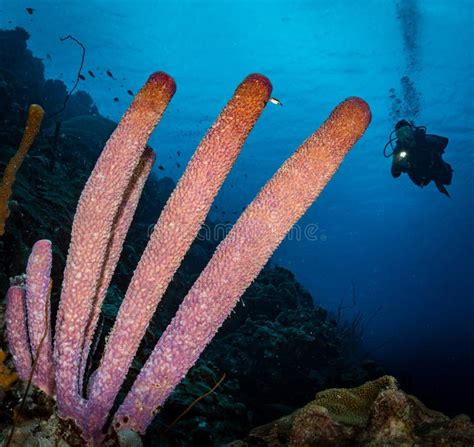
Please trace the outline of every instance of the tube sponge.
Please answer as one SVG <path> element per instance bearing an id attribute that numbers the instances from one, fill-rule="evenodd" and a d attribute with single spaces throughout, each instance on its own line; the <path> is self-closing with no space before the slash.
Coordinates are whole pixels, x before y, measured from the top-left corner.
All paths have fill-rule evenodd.
<path id="1" fill-rule="evenodd" d="M 44 115 L 44 111 L 42 107 L 36 104 L 32 104 L 29 108 L 26 127 L 17 153 L 13 156 L 6 167 L 0 187 L 0 236 L 4 235 L 6 221 L 10 213 L 8 205 L 8 202 L 12 193 L 12 187 L 16 177 L 16 174 L 33 143 L 40 129 Z"/>

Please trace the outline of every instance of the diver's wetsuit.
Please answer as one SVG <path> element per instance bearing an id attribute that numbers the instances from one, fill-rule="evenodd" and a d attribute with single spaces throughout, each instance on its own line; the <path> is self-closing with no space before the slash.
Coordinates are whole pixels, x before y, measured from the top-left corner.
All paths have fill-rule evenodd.
<path id="1" fill-rule="evenodd" d="M 414 183 L 421 187 L 426 186 L 432 179 L 439 191 L 449 197 L 449 194 L 444 185 L 450 185 L 452 178 L 452 167 L 441 158 L 448 143 L 448 138 L 435 135 L 426 134 L 423 129 L 417 129 L 415 133 L 415 145 L 411 147 L 405 147 L 397 143 L 393 153 L 391 172 L 393 177 L 399 177 L 401 173 L 406 172 Z"/>

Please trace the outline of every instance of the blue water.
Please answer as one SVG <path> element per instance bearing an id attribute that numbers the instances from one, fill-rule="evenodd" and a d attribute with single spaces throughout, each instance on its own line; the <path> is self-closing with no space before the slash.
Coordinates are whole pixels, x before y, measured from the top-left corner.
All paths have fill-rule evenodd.
<path id="1" fill-rule="evenodd" d="M 269 104 L 261 117 L 216 202 L 229 215 L 245 206 L 282 163 L 307 136 L 314 131 L 340 101 L 355 94 L 369 102 L 374 117 L 369 128 L 321 196 L 299 223 L 317 225 L 316 240 L 286 240 L 275 254 L 272 262 L 288 267 L 313 295 L 316 302 L 334 311 L 342 303 L 352 303 L 352 282 L 356 292 L 356 306 L 344 312 L 347 318 L 361 311 L 368 323 L 364 336 L 369 350 L 391 373 L 408 374 L 422 398 L 446 411 L 472 412 L 474 399 L 470 378 L 474 372 L 474 246 L 473 242 L 474 216 L 473 146 L 474 134 L 474 4 L 471 0 L 399 1 L 188 1 L 32 1 L 2 0 L 0 7 L 0 28 L 25 27 L 31 34 L 29 45 L 36 55 L 44 58 L 47 77 L 63 79 L 70 88 L 74 84 L 81 51 L 72 41 L 60 42 L 59 38 L 70 34 L 82 41 L 87 48 L 85 68 L 97 74 L 79 85 L 92 95 L 102 114 L 117 121 L 132 99 L 127 90 L 137 91 L 152 71 L 163 70 L 172 75 L 179 86 L 166 115 L 150 140 L 160 163 L 166 166 L 166 173 L 177 180 L 198 143 L 240 81 L 249 73 L 260 72 L 272 79 L 274 96 L 283 103 L 283 108 Z M 390 174 L 390 162 L 381 152 L 397 117 L 397 106 L 403 116 L 429 128 L 427 132 L 447 136 L 450 141 L 444 158 L 455 168 L 450 199 L 440 194 L 432 184 L 420 190 L 405 176 L 394 180 Z M 414 91 L 404 94 L 401 77 L 408 76 Z M 181 151 L 181 168 L 176 167 L 176 150 Z M 104 74 L 110 69 L 116 81 Z M 35 8 L 31 16 L 24 7 Z"/>

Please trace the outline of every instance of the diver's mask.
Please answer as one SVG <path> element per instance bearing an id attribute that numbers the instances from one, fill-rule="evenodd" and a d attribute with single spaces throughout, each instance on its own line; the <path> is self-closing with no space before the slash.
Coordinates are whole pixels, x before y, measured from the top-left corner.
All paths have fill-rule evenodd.
<path id="1" fill-rule="evenodd" d="M 406 125 L 396 130 L 396 134 L 397 138 L 401 144 L 410 146 L 414 144 L 415 140 L 415 138 L 413 130 L 411 125 Z"/>
<path id="2" fill-rule="evenodd" d="M 396 140 L 399 144 L 399 147 L 410 149 L 414 147 L 419 140 L 423 140 L 426 133 L 426 127 L 422 126 L 416 126 L 405 120 L 400 120 L 397 124 L 394 130 L 391 131 L 388 142 L 385 145 L 383 151 L 384 156 L 388 158 L 395 154 L 395 149 L 393 144 Z M 401 149 L 398 153 L 398 158 L 405 150 L 405 155 L 398 159 L 401 161 L 408 156 L 408 151 L 405 149 Z M 390 146 L 392 152 L 388 153 L 386 148 Z"/>

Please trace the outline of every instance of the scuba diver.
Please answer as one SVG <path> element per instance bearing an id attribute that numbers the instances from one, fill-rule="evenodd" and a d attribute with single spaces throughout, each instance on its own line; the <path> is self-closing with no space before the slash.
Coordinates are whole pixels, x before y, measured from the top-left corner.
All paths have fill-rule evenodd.
<path id="1" fill-rule="evenodd" d="M 418 186 L 423 187 L 429 184 L 433 180 L 439 191 L 449 197 L 450 197 L 445 185 L 451 184 L 453 170 L 450 165 L 443 160 L 442 157 L 449 140 L 445 137 L 434 135 L 426 134 L 426 127 L 422 126 L 418 127 L 405 120 L 401 120 L 396 125 L 394 130 L 390 135 L 389 141 L 384 148 L 384 154 L 387 158 L 393 155 L 391 170 L 392 175 L 395 179 L 403 173 L 407 173 L 411 180 Z M 388 145 L 391 145 L 393 152 L 387 155 L 386 150 Z M 394 140 L 393 136 L 394 131 L 396 136 L 396 144 L 394 148 L 392 144 Z"/>

